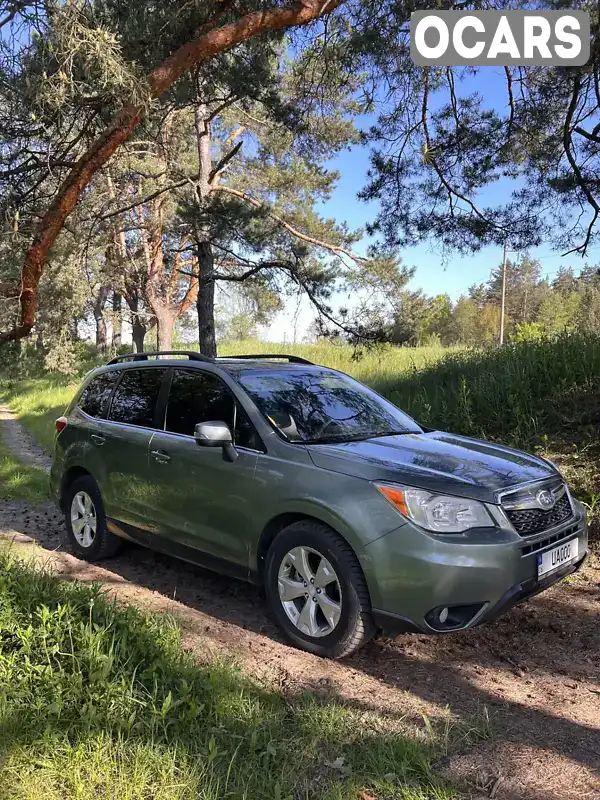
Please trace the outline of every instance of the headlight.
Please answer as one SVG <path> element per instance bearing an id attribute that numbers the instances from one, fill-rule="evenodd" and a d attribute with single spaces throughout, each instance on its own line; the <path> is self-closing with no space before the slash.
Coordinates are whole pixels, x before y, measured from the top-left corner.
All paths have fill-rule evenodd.
<path id="1" fill-rule="evenodd" d="M 494 523 L 484 504 L 474 500 L 431 493 L 425 490 L 390 484 L 381 484 L 374 484 L 381 493 L 403 516 L 429 531 L 437 533 L 460 533 L 475 527 L 492 527 Z"/>

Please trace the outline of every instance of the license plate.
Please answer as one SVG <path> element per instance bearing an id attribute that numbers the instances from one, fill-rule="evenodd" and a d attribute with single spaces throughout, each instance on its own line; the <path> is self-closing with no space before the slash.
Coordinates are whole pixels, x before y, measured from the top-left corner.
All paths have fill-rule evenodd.
<path id="1" fill-rule="evenodd" d="M 538 577 L 544 576 L 575 560 L 578 555 L 578 539 L 575 538 L 537 556 L 538 573 Z"/>

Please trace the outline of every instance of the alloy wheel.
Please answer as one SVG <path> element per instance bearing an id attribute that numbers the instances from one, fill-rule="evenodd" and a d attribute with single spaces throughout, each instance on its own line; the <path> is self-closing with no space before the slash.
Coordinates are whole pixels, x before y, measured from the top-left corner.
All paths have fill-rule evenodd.
<path id="1" fill-rule="evenodd" d="M 342 607 L 341 589 L 338 577 L 332 565 L 321 553 L 311 547 L 299 546 L 289 551 L 282 561 L 278 573 L 278 587 L 280 600 L 287 616 L 297 629 L 308 636 L 318 638 L 326 636 L 333 632 L 340 620 Z"/>
<path id="2" fill-rule="evenodd" d="M 85 548 L 91 547 L 97 531 L 97 519 L 95 506 L 91 498 L 87 492 L 83 491 L 79 491 L 74 496 L 71 505 L 71 525 L 74 537 L 79 545 Z"/>

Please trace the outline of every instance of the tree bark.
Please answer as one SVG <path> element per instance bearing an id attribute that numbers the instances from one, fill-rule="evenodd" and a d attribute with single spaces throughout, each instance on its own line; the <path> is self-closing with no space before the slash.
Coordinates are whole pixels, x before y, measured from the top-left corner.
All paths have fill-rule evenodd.
<path id="1" fill-rule="evenodd" d="M 210 225 L 198 223 L 195 227 L 195 240 L 198 263 L 198 292 L 196 304 L 197 308 L 199 337 L 199 352 L 212 358 L 217 356 L 214 311 L 215 282 L 214 277 L 214 255 L 210 237 Z M 196 186 L 197 198 L 200 212 L 199 217 L 206 216 L 205 209 L 208 202 L 211 189 L 210 178 L 212 171 L 211 139 L 210 122 L 207 107 L 200 100 L 202 86 L 198 85 L 199 98 L 195 112 L 195 128 L 198 156 L 198 178 Z"/>
<path id="2" fill-rule="evenodd" d="M 214 257 L 211 244 L 207 242 L 197 242 L 198 272 L 198 287 L 197 306 L 199 329 L 199 350 L 202 354 L 212 358 L 216 357 L 217 353 L 215 330 L 214 307 L 215 282 L 212 276 L 214 271 Z"/>
<path id="3" fill-rule="evenodd" d="M 114 153 L 129 137 L 146 114 L 146 107 L 129 102 L 118 114 L 78 161 L 62 184 L 54 200 L 40 222 L 38 231 L 23 263 L 20 284 L 20 318 L 16 327 L 0 335 L 0 344 L 26 337 L 33 328 L 37 306 L 39 282 L 50 250 L 83 192 L 99 169 L 105 165 Z M 273 7 L 248 13 L 231 22 L 218 27 L 220 15 L 199 30 L 194 38 L 181 46 L 148 75 L 149 99 L 158 98 L 192 67 L 230 49 L 260 33 L 306 24 L 333 10 L 345 0 L 302 0 L 288 7 Z"/>
<path id="4" fill-rule="evenodd" d="M 144 344 L 147 331 L 146 327 L 142 321 L 135 315 L 132 322 L 132 338 L 135 350 L 138 353 L 144 352 Z"/>
<path id="5" fill-rule="evenodd" d="M 112 339 L 112 348 L 116 351 L 121 347 L 122 341 L 122 295 L 114 291 L 112 301 L 113 320 Z"/>
<path id="6" fill-rule="evenodd" d="M 139 312 L 140 304 L 138 294 L 130 290 L 126 295 L 126 300 L 131 313 L 132 337 L 133 343 L 135 348 L 135 352 L 144 352 L 145 338 L 150 326 L 147 325 L 146 321 Z"/>
<path id="7" fill-rule="evenodd" d="M 156 315 L 157 321 L 157 342 L 159 351 L 167 351 L 173 349 L 173 335 L 175 316 L 172 310 L 164 308 Z"/>
<path id="8" fill-rule="evenodd" d="M 104 312 L 109 290 L 107 286 L 100 286 L 94 307 L 93 313 L 96 324 L 96 345 L 101 352 L 105 352 L 107 348 L 107 325 Z"/>

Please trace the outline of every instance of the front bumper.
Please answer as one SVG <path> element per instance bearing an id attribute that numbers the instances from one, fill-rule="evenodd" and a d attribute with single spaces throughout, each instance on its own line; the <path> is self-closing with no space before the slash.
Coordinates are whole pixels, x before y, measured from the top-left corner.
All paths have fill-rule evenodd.
<path id="1" fill-rule="evenodd" d="M 395 633 L 406 632 L 442 633 L 467 629 L 496 618 L 524 600 L 539 593 L 581 567 L 587 556 L 587 525 L 584 507 L 575 502 L 576 515 L 568 523 L 533 537 L 521 537 L 509 530 L 479 531 L 462 537 L 435 537 L 408 523 L 366 546 L 362 561 L 371 594 L 374 621 L 381 629 Z M 578 538 L 578 560 L 559 569 L 540 580 L 537 576 L 537 556 L 558 544 Z M 444 626 L 435 620 L 436 609 L 451 608 L 451 614 Z"/>

